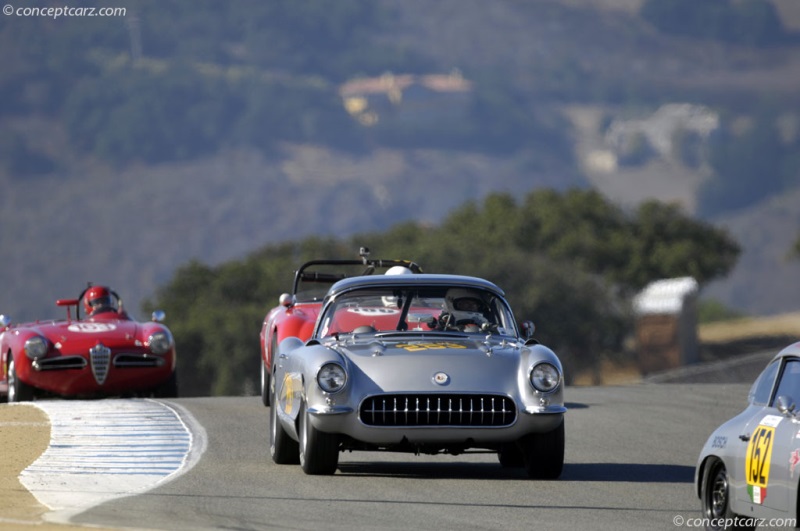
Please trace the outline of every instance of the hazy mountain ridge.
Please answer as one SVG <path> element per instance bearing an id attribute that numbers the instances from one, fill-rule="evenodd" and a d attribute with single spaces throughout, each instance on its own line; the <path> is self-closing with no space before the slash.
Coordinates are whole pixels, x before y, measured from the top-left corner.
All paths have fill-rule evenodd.
<path id="1" fill-rule="evenodd" d="M 87 281 L 112 284 L 126 300 L 127 306 L 137 314 L 141 299 L 152 294 L 158 285 L 167 282 L 176 267 L 194 258 L 210 265 L 241 257 L 265 245 L 312 236 L 336 236 L 381 230 L 410 218 L 434 224 L 466 200 L 477 200 L 495 190 L 522 194 L 535 186 L 563 188 L 583 184 L 578 178 L 519 175 L 512 161 L 478 155 L 380 150 L 367 157 L 355 158 L 316 146 L 287 146 L 284 158 L 266 158 L 260 152 L 241 150 L 226 152 L 204 160 L 128 169 L 118 173 L 95 169 L 80 175 L 40 177 L 24 183 L 5 182 L 1 201 L 5 230 L 0 233 L 0 247 L 8 252 L 0 265 L 1 277 L 13 279 L 0 294 L 0 311 L 18 319 L 61 317 L 62 311 L 54 306 L 55 299 L 76 296 Z"/>
<path id="2" fill-rule="evenodd" d="M 450 209 L 498 190 L 522 196 L 535 187 L 595 186 L 623 205 L 650 197 L 683 203 L 691 211 L 691 199 L 704 175 L 658 161 L 638 169 L 601 176 L 582 175 L 578 163 L 545 161 L 523 151 L 507 157 L 458 151 L 377 149 L 361 155 L 340 152 L 323 146 L 285 144 L 272 155 L 249 149 L 230 149 L 192 161 L 115 169 L 71 151 L 58 124 L 33 118 L 10 120 L 0 126 L 23 132 L 60 165 L 55 172 L 20 180 L 0 172 L 1 276 L 7 283 L 0 295 L 0 311 L 19 320 L 63 316 L 54 299 L 77 295 L 88 281 L 113 284 L 136 314 L 141 300 L 169 279 L 175 268 L 193 258 L 212 264 L 239 258 L 267 244 L 315 235 L 333 236 L 380 230 L 410 218 L 436 224 Z M 536 74 L 527 64 L 545 65 L 553 76 L 566 75 L 578 67 L 601 77 L 629 78 L 631 85 L 658 84 L 679 103 L 689 87 L 735 99 L 758 98 L 772 93 L 800 94 L 797 48 L 752 50 L 659 35 L 638 18 L 629 1 L 587 1 L 543 2 L 534 9 L 512 2 L 388 2 L 402 14 L 395 34 L 383 36 L 434 56 L 444 72 L 468 63 L 491 69 L 499 60 L 515 74 L 514 84 L 545 94 L 550 80 Z M 720 220 L 741 243 L 745 251 L 732 277 L 712 285 L 705 293 L 748 312 L 764 314 L 795 310 L 800 290 L 791 279 L 798 264 L 781 260 L 800 223 L 792 210 L 792 197 L 785 195 Z M 612 114 L 625 111 L 604 106 L 599 112 Z M 624 5 L 625 9 L 596 10 L 605 5 Z M 264 301 L 265 310 L 275 302 Z"/>

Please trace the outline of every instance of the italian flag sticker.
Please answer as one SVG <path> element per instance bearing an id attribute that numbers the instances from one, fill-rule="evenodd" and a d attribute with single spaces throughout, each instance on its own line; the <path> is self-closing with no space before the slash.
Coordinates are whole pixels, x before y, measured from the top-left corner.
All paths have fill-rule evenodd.
<path id="1" fill-rule="evenodd" d="M 758 486 L 748 485 L 747 490 L 750 498 L 753 503 L 758 504 L 763 504 L 765 499 L 767 495 L 767 489 Z"/>

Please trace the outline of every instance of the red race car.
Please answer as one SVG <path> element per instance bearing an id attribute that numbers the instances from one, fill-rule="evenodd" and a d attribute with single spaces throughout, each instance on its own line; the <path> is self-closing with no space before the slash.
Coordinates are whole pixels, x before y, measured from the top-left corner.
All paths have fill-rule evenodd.
<path id="1" fill-rule="evenodd" d="M 39 396 L 85 397 L 112 396 L 146 396 L 177 397 L 176 356 L 174 339 L 168 328 L 159 322 L 165 317 L 162 311 L 153 312 L 153 321 L 140 323 L 133 320 L 124 309 L 120 298 L 115 291 L 103 286 L 89 286 L 75 299 L 59 299 L 55 305 L 67 308 L 67 320 L 39 321 L 21 324 L 11 324 L 8 317 L 0 315 L 0 364 L 2 371 L 0 382 L 0 396 L 5 396 L 9 402 L 29 401 Z M 74 319 L 70 310 L 75 306 Z"/>
<path id="2" fill-rule="evenodd" d="M 279 298 L 279 305 L 268 312 L 264 320 L 260 334 L 261 354 L 261 397 L 265 407 L 270 405 L 272 377 L 275 370 L 275 362 L 272 353 L 276 351 L 278 343 L 288 337 L 297 337 L 305 341 L 310 338 L 325 295 L 334 283 L 348 277 L 377 274 L 415 274 L 422 273 L 420 266 L 414 262 L 403 260 L 382 260 L 369 258 L 370 250 L 362 246 L 359 252 L 361 260 L 315 260 L 304 263 L 295 273 L 292 292 L 282 294 Z"/>

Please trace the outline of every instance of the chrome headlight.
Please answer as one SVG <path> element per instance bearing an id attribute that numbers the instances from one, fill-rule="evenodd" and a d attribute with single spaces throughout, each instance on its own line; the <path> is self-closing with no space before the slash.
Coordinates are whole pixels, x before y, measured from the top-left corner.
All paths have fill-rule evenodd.
<path id="1" fill-rule="evenodd" d="M 541 362 L 534 366 L 530 373 L 530 384 L 538 391 L 544 393 L 548 393 L 552 392 L 559 386 L 561 378 L 559 370 L 552 364 L 545 362 Z"/>
<path id="2" fill-rule="evenodd" d="M 173 346 L 173 341 L 171 335 L 165 331 L 157 331 L 148 338 L 148 345 L 151 352 L 160 355 L 167 353 Z"/>
<path id="3" fill-rule="evenodd" d="M 321 367 L 317 375 L 317 383 L 322 390 L 327 393 L 337 393 L 343 389 L 347 381 L 346 373 L 343 367 L 337 363 L 327 363 Z"/>
<path id="4" fill-rule="evenodd" d="M 34 336 L 25 341 L 24 348 L 27 357 L 33 360 L 40 358 L 46 355 L 49 349 L 48 341 L 43 336 Z"/>

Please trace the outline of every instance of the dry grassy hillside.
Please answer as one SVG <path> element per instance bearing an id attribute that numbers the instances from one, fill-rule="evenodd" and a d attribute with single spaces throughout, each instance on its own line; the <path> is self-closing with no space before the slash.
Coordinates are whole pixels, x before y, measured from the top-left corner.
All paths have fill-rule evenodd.
<path id="1" fill-rule="evenodd" d="M 657 381 L 687 381 L 685 374 L 697 373 L 692 381 L 725 382 L 735 380 L 748 383 L 754 379 L 770 357 L 786 346 L 800 340 L 800 311 L 772 316 L 735 319 L 705 324 L 698 326 L 698 338 L 700 345 L 700 361 L 695 365 L 646 376 Z M 573 379 L 574 385 L 614 385 L 640 382 L 644 377 L 634 362 L 620 363 L 605 361 L 600 371 L 579 373 Z"/>
<path id="2" fill-rule="evenodd" d="M 800 312 L 792 312 L 773 316 L 765 317 L 742 318 L 726 321 L 710 323 L 702 325 L 698 328 L 698 338 L 703 345 L 710 345 L 749 341 L 755 342 L 761 340 L 767 341 L 782 340 L 800 340 Z"/>

